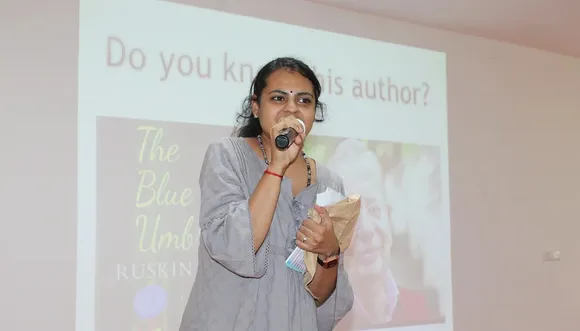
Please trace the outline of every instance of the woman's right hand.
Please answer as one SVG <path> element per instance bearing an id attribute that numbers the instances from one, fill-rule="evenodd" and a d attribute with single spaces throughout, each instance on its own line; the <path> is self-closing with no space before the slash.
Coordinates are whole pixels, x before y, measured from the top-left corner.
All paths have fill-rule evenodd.
<path id="1" fill-rule="evenodd" d="M 306 134 L 303 129 L 302 125 L 296 117 L 292 116 L 281 118 L 271 129 L 270 135 L 271 144 L 270 148 L 271 152 L 271 159 L 270 166 L 281 174 L 283 174 L 292 163 L 296 160 L 297 156 L 301 153 Z M 285 150 L 279 150 L 275 144 L 275 138 L 279 133 L 282 130 L 289 127 L 294 128 L 299 134 L 291 145 Z"/>

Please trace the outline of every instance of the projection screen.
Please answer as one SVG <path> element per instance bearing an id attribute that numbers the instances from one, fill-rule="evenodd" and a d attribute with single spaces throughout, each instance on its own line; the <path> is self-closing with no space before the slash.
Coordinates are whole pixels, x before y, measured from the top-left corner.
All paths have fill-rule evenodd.
<path id="1" fill-rule="evenodd" d="M 363 203 L 353 244 L 345 253 L 345 265 L 355 293 L 355 306 L 335 330 L 359 330 L 452 331 L 452 315 L 446 79 L 446 55 L 436 52 L 163 1 L 147 0 L 81 0 L 80 26 L 78 132 L 78 218 L 77 331 L 141 330 L 176 331 L 197 270 L 199 192 L 198 177 L 204 152 L 210 142 L 230 135 L 243 99 L 248 95 L 251 82 L 260 66 L 277 57 L 294 56 L 313 67 L 323 86 L 321 100 L 329 106 L 326 122 L 315 125 L 305 147 L 307 154 L 343 177 L 347 192 L 361 194 Z"/>

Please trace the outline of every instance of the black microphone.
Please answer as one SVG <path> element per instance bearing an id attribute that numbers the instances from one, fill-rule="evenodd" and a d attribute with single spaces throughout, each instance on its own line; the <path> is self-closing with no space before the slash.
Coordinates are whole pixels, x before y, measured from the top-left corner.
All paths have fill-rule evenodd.
<path id="1" fill-rule="evenodd" d="M 297 136 L 299 135 L 297 131 L 293 128 L 291 127 L 287 127 L 289 128 L 282 129 L 276 137 L 275 140 L 275 144 L 278 149 L 283 150 L 287 149 L 294 141 Z M 299 119 L 297 119 L 300 123 L 302 126 L 304 132 L 305 130 L 305 125 L 303 121 Z"/>

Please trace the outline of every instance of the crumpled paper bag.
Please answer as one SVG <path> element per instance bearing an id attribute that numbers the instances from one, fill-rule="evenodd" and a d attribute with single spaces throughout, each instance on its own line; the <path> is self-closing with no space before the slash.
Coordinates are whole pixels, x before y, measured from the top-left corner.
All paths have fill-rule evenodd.
<path id="1" fill-rule="evenodd" d="M 326 201 L 320 201 L 326 198 L 331 199 L 337 196 L 332 192 L 328 191 L 320 194 L 317 198 L 317 204 L 323 207 L 325 207 L 333 224 L 334 231 L 339 243 L 341 254 L 349 247 L 352 239 L 360 211 L 361 202 L 358 194 L 349 196 L 337 202 L 329 204 L 323 203 Z M 318 299 L 310 290 L 308 286 L 314 277 L 317 265 L 317 254 L 309 252 L 304 252 L 304 262 L 306 266 L 306 271 L 304 274 L 304 283 L 307 291 L 316 299 Z M 309 218 L 319 224 L 321 221 L 320 215 L 313 209 L 309 209 L 308 214 Z M 326 192 L 327 196 L 323 196 Z"/>

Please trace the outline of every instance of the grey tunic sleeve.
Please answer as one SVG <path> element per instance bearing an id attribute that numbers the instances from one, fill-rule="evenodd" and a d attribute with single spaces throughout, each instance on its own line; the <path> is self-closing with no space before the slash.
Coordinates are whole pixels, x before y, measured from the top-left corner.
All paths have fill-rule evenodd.
<path id="1" fill-rule="evenodd" d="M 337 283 L 334 291 L 324 304 L 317 308 L 318 331 L 331 331 L 338 323 L 353 307 L 354 297 L 353 291 L 349 281 L 347 273 L 344 267 L 344 257 L 342 253 L 339 260 Z M 330 188 L 338 191 L 343 195 L 345 195 L 345 190 L 341 179 L 337 176 L 331 173 Z"/>
<path id="2" fill-rule="evenodd" d="M 233 148 L 228 148 L 229 141 L 224 139 L 210 144 L 206 152 L 199 178 L 201 197 L 199 222 L 201 230 L 201 238 L 211 258 L 229 270 L 242 277 L 259 278 L 266 274 L 269 237 L 264 242 L 258 252 L 254 252 L 253 245 L 253 236 L 249 208 L 249 195 L 242 182 L 242 175 L 239 171 L 240 167 L 235 165 L 239 163 Z"/>

